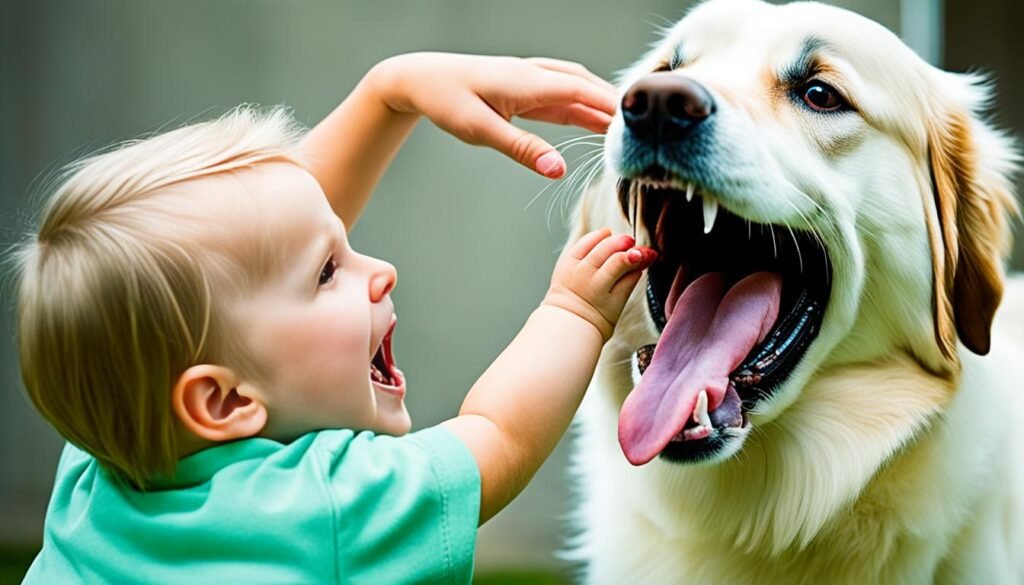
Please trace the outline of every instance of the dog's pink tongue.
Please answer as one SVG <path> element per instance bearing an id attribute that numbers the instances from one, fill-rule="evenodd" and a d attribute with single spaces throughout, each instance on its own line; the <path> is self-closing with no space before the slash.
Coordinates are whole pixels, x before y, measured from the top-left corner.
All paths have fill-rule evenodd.
<path id="1" fill-rule="evenodd" d="M 707 273 L 689 285 L 678 299 L 670 298 L 667 303 L 672 309 L 649 365 L 635 389 L 628 396 L 620 412 L 619 442 L 628 460 L 636 466 L 646 463 L 658 455 L 683 428 L 692 414 L 701 390 L 707 390 L 708 410 L 712 411 L 721 404 L 729 383 L 728 376 L 765 336 L 774 324 L 778 314 L 782 283 L 781 276 L 775 273 L 759 272 L 746 277 L 727 291 L 723 273 Z M 677 281 L 673 286 L 674 291 L 680 287 Z"/>

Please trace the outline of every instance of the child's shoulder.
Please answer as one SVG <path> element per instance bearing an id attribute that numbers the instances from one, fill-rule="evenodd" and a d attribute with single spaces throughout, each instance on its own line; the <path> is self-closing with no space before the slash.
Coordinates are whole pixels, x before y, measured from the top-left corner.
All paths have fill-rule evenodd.
<path id="1" fill-rule="evenodd" d="M 399 461 L 410 457 L 422 460 L 437 459 L 448 460 L 461 454 L 472 458 L 464 443 L 449 430 L 440 425 L 399 436 L 376 434 L 370 431 L 356 432 L 347 429 L 325 430 L 315 432 L 303 437 L 302 441 L 309 441 L 304 445 L 296 445 L 301 449 L 313 450 L 334 458 L 354 458 L 371 465 Z"/>

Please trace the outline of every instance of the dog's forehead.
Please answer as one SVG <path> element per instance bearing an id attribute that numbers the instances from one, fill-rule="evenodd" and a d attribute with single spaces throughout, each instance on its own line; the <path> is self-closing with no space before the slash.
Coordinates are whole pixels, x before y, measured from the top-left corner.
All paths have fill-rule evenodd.
<path id="1" fill-rule="evenodd" d="M 923 104 L 922 90 L 930 86 L 931 68 L 890 31 L 878 23 L 848 10 L 814 2 L 799 2 L 783 5 L 773 5 L 757 0 L 710 0 L 699 5 L 665 33 L 664 37 L 641 59 L 619 77 L 620 88 L 626 88 L 648 73 L 667 65 L 712 86 L 744 92 L 761 89 L 758 84 L 778 82 L 779 74 L 804 59 L 819 58 L 829 63 L 831 69 L 846 79 L 863 116 L 877 126 L 905 135 L 920 136 L 920 126 L 902 115 L 904 104 Z"/>
<path id="2" fill-rule="evenodd" d="M 733 70 L 778 65 L 782 61 L 795 58 L 811 44 L 827 50 L 833 56 L 850 62 L 859 69 L 876 70 L 872 65 L 878 60 L 889 60 L 898 55 L 908 56 L 912 53 L 891 31 L 871 20 L 848 10 L 814 2 L 798 2 L 785 5 L 774 5 L 756 0 L 711 0 L 699 5 L 668 31 L 663 40 L 657 44 L 649 56 L 653 63 L 670 60 L 685 62 L 701 60 L 728 64 Z"/>

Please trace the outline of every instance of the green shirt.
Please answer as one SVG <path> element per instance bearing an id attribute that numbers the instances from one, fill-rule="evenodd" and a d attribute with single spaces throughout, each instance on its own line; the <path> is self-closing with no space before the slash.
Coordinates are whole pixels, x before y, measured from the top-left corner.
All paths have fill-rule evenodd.
<path id="1" fill-rule="evenodd" d="M 398 438 L 343 430 L 312 432 L 287 445 L 259 437 L 220 445 L 180 460 L 174 479 L 143 492 L 119 483 L 89 455 L 69 444 L 62 455 L 45 523 L 44 545 L 25 578 L 27 584 L 102 583 L 172 583 L 228 585 L 232 583 L 459 584 L 470 583 L 479 513 L 480 479 L 476 462 L 463 442 L 439 426 Z"/>

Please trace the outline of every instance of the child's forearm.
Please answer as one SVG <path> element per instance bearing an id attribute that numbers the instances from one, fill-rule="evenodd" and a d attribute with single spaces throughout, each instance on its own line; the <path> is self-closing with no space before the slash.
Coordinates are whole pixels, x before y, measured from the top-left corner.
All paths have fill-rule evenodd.
<path id="1" fill-rule="evenodd" d="M 473 386 L 463 404 L 459 416 L 443 423 L 467 445 L 477 462 L 481 478 L 480 523 L 485 522 L 519 494 L 551 452 L 568 427 L 593 374 L 604 342 L 611 336 L 626 301 L 634 290 L 644 270 L 658 257 L 650 248 L 634 248 L 635 240 L 627 235 L 612 236 L 610 228 L 602 228 L 584 235 L 562 253 L 553 271 L 551 285 L 541 306 L 532 314 L 519 334 Z"/>
<path id="2" fill-rule="evenodd" d="M 419 114 L 399 112 L 389 107 L 387 92 L 394 86 L 387 77 L 391 74 L 391 61 L 386 60 L 371 69 L 347 98 L 304 137 L 301 148 L 307 163 L 307 168 L 320 184 L 335 212 L 349 230 L 355 224 L 384 172 L 419 118 Z"/>
<path id="3" fill-rule="evenodd" d="M 566 431 L 590 381 L 604 342 L 601 332 L 591 323 L 571 312 L 554 306 L 542 305 L 531 315 L 523 329 L 471 389 L 460 410 L 460 417 L 445 424 L 468 427 L 471 438 L 467 443 L 473 451 L 502 454 L 502 458 L 477 457 L 481 464 L 482 488 L 481 524 L 508 504 L 526 485 Z"/>

